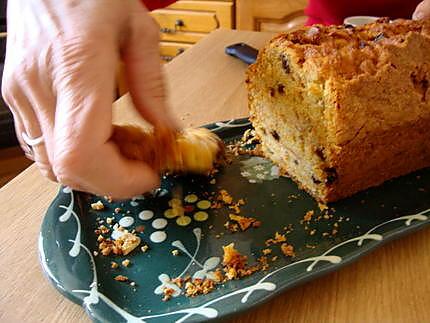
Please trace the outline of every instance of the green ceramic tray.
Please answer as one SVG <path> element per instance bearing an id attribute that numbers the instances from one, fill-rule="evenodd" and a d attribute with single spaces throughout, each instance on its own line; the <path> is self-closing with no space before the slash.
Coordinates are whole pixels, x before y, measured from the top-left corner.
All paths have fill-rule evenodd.
<path id="1" fill-rule="evenodd" d="M 242 156 L 216 175 L 216 184 L 210 184 L 206 178 L 196 177 L 168 178 L 163 180 L 162 187 L 151 197 L 137 197 L 132 200 L 110 205 L 106 211 L 95 213 L 88 204 L 100 198 L 62 188 L 48 210 L 42 225 L 39 242 L 40 261 L 47 277 L 60 292 L 74 302 L 83 306 L 94 321 L 109 322 L 193 322 L 222 318 L 246 310 L 272 298 L 291 287 L 340 268 L 390 240 L 422 228 L 430 223 L 430 170 L 428 169 L 394 180 L 334 204 L 333 218 L 310 222 L 307 229 L 300 223 L 306 211 L 315 210 L 315 219 L 321 212 L 312 198 L 302 191 L 288 178 L 277 178 L 275 167 L 264 159 Z M 254 262 L 264 247 L 264 241 L 289 224 L 293 224 L 293 231 L 287 235 L 288 242 L 295 246 L 296 258 L 287 258 L 281 254 L 278 247 L 273 247 L 273 255 L 279 256 L 267 272 L 260 272 L 241 280 L 227 282 L 208 295 L 191 298 L 179 295 L 166 302 L 161 301 L 160 289 L 169 284 L 168 279 L 187 274 L 206 277 L 222 258 L 222 246 L 234 241 L 237 249 L 248 256 L 250 264 Z M 223 226 L 228 216 L 227 210 L 209 211 L 209 219 L 205 222 L 192 221 L 188 227 L 179 227 L 173 219 L 169 219 L 166 228 L 154 230 L 153 225 L 162 227 L 164 220 L 153 220 L 162 218 L 174 185 L 182 185 L 184 194 L 194 193 L 201 197 L 204 192 L 226 188 L 235 199 L 244 198 L 247 202 L 241 213 L 262 220 L 262 227 L 239 233 L 228 233 Z M 122 215 L 112 215 L 114 208 L 119 206 L 134 219 L 134 225 L 145 225 L 145 230 L 140 236 L 151 248 L 146 254 L 137 249 L 127 257 L 93 256 L 96 244 L 94 232 L 97 218 L 115 217 L 117 222 Z M 238 138 L 250 126 L 246 118 L 213 124 L 208 127 L 226 140 Z M 129 268 L 110 269 L 110 261 L 115 260 L 119 263 L 125 258 L 130 258 L 133 264 Z M 150 237 L 154 231 L 164 231 L 167 239 L 161 243 L 152 243 Z M 117 274 L 124 274 L 137 283 L 135 287 L 113 280 Z M 336 221 L 338 232 L 335 236 L 323 236 L 323 232 L 331 232 Z M 155 216 L 143 221 L 138 214 L 151 215 L 143 210 L 151 210 Z M 173 248 L 181 251 L 179 256 L 172 256 Z"/>

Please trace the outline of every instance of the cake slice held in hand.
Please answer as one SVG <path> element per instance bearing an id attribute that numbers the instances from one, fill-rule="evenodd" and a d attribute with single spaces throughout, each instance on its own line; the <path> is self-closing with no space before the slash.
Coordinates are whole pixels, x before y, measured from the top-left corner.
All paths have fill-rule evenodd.
<path id="1" fill-rule="evenodd" d="M 156 128 L 151 131 L 135 126 L 121 126 L 115 125 L 112 138 L 119 148 L 122 154 L 128 158 L 143 161 L 149 165 L 155 170 L 161 173 L 184 173 L 207 174 L 219 163 L 223 160 L 224 154 L 224 145 L 220 138 L 215 134 L 204 128 L 188 128 L 176 133 L 168 132 Z"/>

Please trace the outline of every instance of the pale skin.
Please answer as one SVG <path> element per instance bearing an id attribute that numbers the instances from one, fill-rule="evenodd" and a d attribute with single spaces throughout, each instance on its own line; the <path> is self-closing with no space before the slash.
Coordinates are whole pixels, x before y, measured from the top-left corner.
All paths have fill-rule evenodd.
<path id="1" fill-rule="evenodd" d="M 18 140 L 27 156 L 33 159 L 44 176 L 76 189 L 102 195 L 110 195 L 116 198 L 126 198 L 150 190 L 159 184 L 159 176 L 146 163 L 125 159 L 110 139 L 112 128 L 112 113 L 111 106 L 114 99 L 116 65 L 121 58 L 125 63 L 127 81 L 134 104 L 142 117 L 164 131 L 174 131 L 177 127 L 168 110 L 158 47 L 158 27 L 139 0 L 14 0 L 8 2 L 8 40 L 2 92 L 3 96 L 13 113 Z M 430 0 L 425 0 L 418 5 L 412 18 L 417 19 L 430 18 Z"/>
<path id="2" fill-rule="evenodd" d="M 14 116 L 17 136 L 28 157 L 34 160 L 44 176 L 76 189 L 98 194 L 105 194 L 120 198 L 125 198 L 150 190 L 159 184 L 159 176 L 144 163 L 127 159 L 121 156 L 117 148 L 110 140 L 112 125 L 112 103 L 114 99 L 116 66 L 121 57 L 125 63 L 128 84 L 135 106 L 143 117 L 155 125 L 168 131 L 177 127 L 169 114 L 166 104 L 163 78 L 158 48 L 158 27 L 138 0 L 13 0 L 8 3 L 8 35 L 7 50 L 2 93 Z M 22 135 L 32 138 L 43 137 L 43 143 L 34 146 L 30 150 Z"/>

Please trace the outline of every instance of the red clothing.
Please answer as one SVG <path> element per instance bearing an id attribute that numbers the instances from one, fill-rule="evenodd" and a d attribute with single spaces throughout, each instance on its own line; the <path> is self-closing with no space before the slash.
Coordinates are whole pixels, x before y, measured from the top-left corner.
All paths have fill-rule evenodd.
<path id="1" fill-rule="evenodd" d="M 410 18 L 416 7 L 422 0 L 309 0 L 308 6 L 305 10 L 306 15 L 308 16 L 307 25 L 316 24 L 316 23 L 328 25 L 333 24 L 342 24 L 345 17 L 356 16 L 362 15 L 388 17 L 393 19 L 398 18 Z M 175 2 L 175 0 L 141 0 L 149 11 L 165 7 Z"/>
<path id="2" fill-rule="evenodd" d="M 351 16 L 375 16 L 388 17 L 392 19 L 399 18 L 411 18 L 412 15 L 416 7 L 422 0 L 309 0 L 309 2 L 305 12 L 308 17 L 307 25 L 316 24 L 316 23 L 328 25 L 335 24 L 342 24 L 344 19 L 345 18 Z"/>
<path id="3" fill-rule="evenodd" d="M 156 9 L 165 7 L 175 2 L 177 0 L 142 0 L 143 3 L 149 11 L 155 10 Z"/>

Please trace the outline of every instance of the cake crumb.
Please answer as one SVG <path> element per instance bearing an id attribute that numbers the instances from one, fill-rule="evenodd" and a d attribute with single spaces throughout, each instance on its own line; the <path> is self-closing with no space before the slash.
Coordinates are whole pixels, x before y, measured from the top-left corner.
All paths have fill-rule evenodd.
<path id="1" fill-rule="evenodd" d="M 103 225 L 102 224 L 99 228 L 99 229 L 101 232 L 101 233 L 105 234 L 109 233 L 110 229 Z"/>
<path id="2" fill-rule="evenodd" d="M 304 221 L 308 222 L 311 221 L 313 214 L 314 216 L 314 212 L 315 211 L 311 210 L 307 212 L 306 213 L 303 218 L 303 222 Z"/>
<path id="3" fill-rule="evenodd" d="M 188 297 L 195 297 L 202 294 L 204 295 L 210 293 L 215 287 L 215 283 L 213 280 L 209 279 L 194 279 L 190 282 L 185 283 L 185 295 Z"/>
<path id="4" fill-rule="evenodd" d="M 321 212 L 327 210 L 328 210 L 328 206 L 326 204 L 322 203 L 318 203 L 318 206 Z"/>
<path id="5" fill-rule="evenodd" d="M 232 196 L 224 189 L 223 189 L 219 191 L 219 195 L 217 196 L 217 200 L 218 200 L 228 205 L 232 204 L 233 200 Z"/>
<path id="6" fill-rule="evenodd" d="M 230 220 L 235 221 L 240 227 L 241 231 L 245 231 L 250 227 L 251 227 L 254 222 L 256 222 L 256 219 L 251 217 L 246 217 L 233 214 L 229 214 L 229 216 Z"/>
<path id="7" fill-rule="evenodd" d="M 137 227 L 136 225 L 135 231 L 139 233 L 140 233 L 144 232 L 145 228 L 145 226 L 143 225 L 138 225 Z"/>
<path id="8" fill-rule="evenodd" d="M 117 281 L 124 282 L 128 281 L 128 277 L 123 275 L 117 275 L 114 279 Z"/>
<path id="9" fill-rule="evenodd" d="M 246 256 L 243 256 L 234 248 L 235 244 L 233 243 L 228 244 L 230 245 L 224 246 L 222 247 L 224 252 L 223 257 L 223 262 L 222 262 L 224 266 L 229 266 L 237 268 L 243 268 L 246 262 L 247 258 Z"/>
<path id="10" fill-rule="evenodd" d="M 129 283 L 131 284 L 130 285 L 134 287 L 135 285 L 136 287 L 136 283 L 133 281 Z"/>
<path id="11" fill-rule="evenodd" d="M 171 288 L 165 288 L 163 291 L 164 296 L 162 300 L 163 301 L 165 302 L 171 299 L 172 295 L 174 294 L 174 290 Z"/>
<path id="12" fill-rule="evenodd" d="M 268 248 L 264 249 L 263 248 L 262 252 L 264 255 L 268 255 L 272 253 L 272 249 Z"/>
<path id="13" fill-rule="evenodd" d="M 119 267 L 118 263 L 117 263 L 113 261 L 111 261 L 111 268 L 114 269 L 118 268 Z"/>
<path id="14" fill-rule="evenodd" d="M 117 206 L 114 210 L 115 213 L 118 214 L 122 212 L 122 209 L 118 207 Z"/>
<path id="15" fill-rule="evenodd" d="M 286 256 L 293 257 L 295 256 L 294 249 L 295 248 L 291 245 L 286 243 L 282 243 L 281 245 L 281 249 L 282 253 Z"/>
<path id="16" fill-rule="evenodd" d="M 129 259 L 124 259 L 126 260 L 123 260 L 121 264 L 123 265 L 121 266 L 128 267 L 129 266 L 131 262 L 130 261 Z"/>
<path id="17" fill-rule="evenodd" d="M 97 211 L 104 210 L 105 207 L 104 206 L 103 202 L 100 200 L 96 202 L 91 204 L 91 208 L 94 210 L 99 210 Z"/>
<path id="18" fill-rule="evenodd" d="M 171 251 L 173 252 L 171 252 L 173 256 L 178 256 L 179 254 L 179 250 L 175 249 L 173 250 Z"/>
<path id="19" fill-rule="evenodd" d="M 113 198 L 110 196 L 104 196 L 104 198 L 107 202 L 112 203 L 113 202 Z"/>
<path id="20" fill-rule="evenodd" d="M 93 255 L 96 256 L 98 256 L 98 252 L 97 251 L 93 251 Z"/>
<path id="21" fill-rule="evenodd" d="M 131 233 L 125 232 L 127 233 L 122 234 L 119 238 L 113 241 L 109 238 L 105 238 L 99 242 L 99 251 L 101 251 L 102 255 L 107 257 L 110 253 L 114 253 L 116 255 L 126 255 L 136 248 L 140 243 L 140 238 Z"/>
<path id="22" fill-rule="evenodd" d="M 274 238 L 267 239 L 265 242 L 265 245 L 268 246 L 280 243 L 286 241 L 286 238 L 284 234 L 279 234 L 279 232 L 276 232 Z"/>
<path id="23" fill-rule="evenodd" d="M 144 245 L 141 247 L 141 251 L 144 253 L 148 251 L 147 250 L 149 249 L 149 246 L 148 245 Z"/>
<path id="24" fill-rule="evenodd" d="M 106 219 L 106 223 L 108 224 L 112 224 L 114 218 L 108 217 Z"/>

